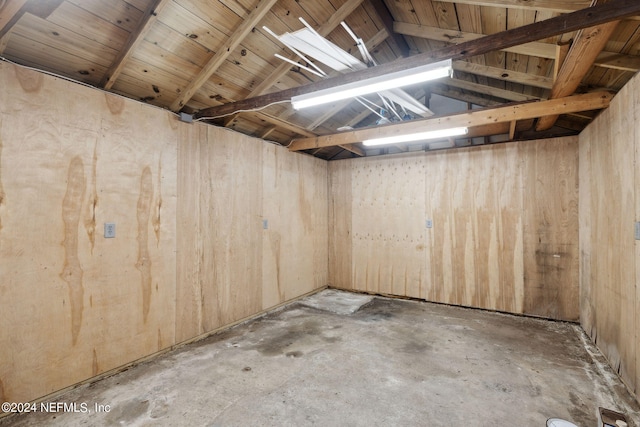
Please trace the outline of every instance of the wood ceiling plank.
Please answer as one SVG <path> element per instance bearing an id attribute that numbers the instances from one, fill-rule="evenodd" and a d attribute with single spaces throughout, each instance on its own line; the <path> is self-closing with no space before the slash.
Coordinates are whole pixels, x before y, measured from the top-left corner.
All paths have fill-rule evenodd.
<path id="1" fill-rule="evenodd" d="M 127 39 L 129 32 L 114 24 L 80 7 L 68 2 L 64 2 L 46 19 L 52 23 L 70 29 L 74 32 L 86 38 L 102 44 L 108 47 L 118 50 L 123 46 Z"/>
<path id="2" fill-rule="evenodd" d="M 530 24 L 536 21 L 536 17 L 537 13 L 535 11 L 520 9 L 507 9 L 507 29 L 511 29 L 517 27 Z M 515 53 L 507 53 L 505 60 L 505 69 L 514 72 L 527 73 L 529 62 L 532 58 L 538 58 L 527 55 L 522 55 Z M 516 82 L 507 81 L 504 89 L 511 91 L 531 94 L 530 88 L 526 88 L 522 85 Z"/>
<path id="3" fill-rule="evenodd" d="M 377 126 L 310 138 L 294 140 L 289 146 L 290 151 L 295 151 L 360 142 L 369 138 L 387 137 L 401 133 L 410 133 L 422 131 L 426 129 L 435 130 L 459 127 L 472 127 L 495 123 L 507 123 L 513 121 L 531 119 L 549 113 L 563 114 L 582 111 L 602 109 L 608 107 L 613 95 L 607 92 L 594 92 L 564 98 L 542 101 L 513 104 L 499 107 L 475 110 L 450 115 L 417 120 L 382 126 Z"/>
<path id="4" fill-rule="evenodd" d="M 483 34 L 481 10 L 480 6 L 461 4 L 456 4 L 456 8 L 458 15 L 459 27 L 460 31 L 481 34 Z M 485 56 L 481 55 L 482 56 L 476 56 L 468 59 L 469 63 L 476 64 L 480 66 L 486 66 Z M 475 79 L 476 83 L 488 85 L 488 80 L 487 76 L 476 74 Z"/>
<path id="5" fill-rule="evenodd" d="M 548 77 L 540 76 L 522 72 L 512 71 L 464 61 L 454 61 L 453 66 L 454 70 L 481 75 L 495 79 L 516 83 L 524 85 L 547 89 L 551 88 L 553 84 L 553 80 Z"/>
<path id="6" fill-rule="evenodd" d="M 399 56 L 406 57 L 410 55 L 410 48 L 403 36 L 393 31 L 393 26 L 394 20 L 389 9 L 386 5 L 383 0 L 370 0 L 369 2 L 374 8 L 377 15 L 380 19 L 382 21 L 383 27 L 389 35 L 389 42 L 396 48 L 399 53 Z M 367 38 L 365 34 L 359 37 Z"/>
<path id="7" fill-rule="evenodd" d="M 122 0 L 111 0 L 107 1 L 101 0 L 66 0 L 69 2 L 128 32 L 136 31 L 137 24 L 142 18 L 144 11 L 137 8 Z M 41 3 L 47 3 L 48 1 L 37 0 Z"/>
<path id="8" fill-rule="evenodd" d="M 597 57 L 593 65 L 600 67 L 615 69 L 625 71 L 634 72 L 640 71 L 640 56 L 635 56 L 615 53 L 613 52 L 601 52 Z"/>
<path id="9" fill-rule="evenodd" d="M 162 13 L 158 18 L 157 22 L 162 23 L 181 36 L 189 38 L 210 52 L 217 52 L 219 48 L 226 40 L 228 36 L 225 32 L 211 25 L 204 19 L 196 13 L 184 8 L 181 4 L 171 0 L 164 8 Z"/>
<path id="10" fill-rule="evenodd" d="M 111 88 L 120 74 L 128 59 L 133 53 L 137 47 L 143 40 L 145 36 L 156 21 L 158 16 L 162 10 L 171 0 L 152 0 L 139 21 L 135 31 L 132 31 L 127 41 L 100 83 L 101 86 L 107 90 Z"/>
<path id="11" fill-rule="evenodd" d="M 486 34 L 496 34 L 508 29 L 507 26 L 508 22 L 507 17 L 508 10 L 503 7 L 489 7 L 481 6 L 481 13 L 483 29 Z M 506 51 L 495 50 L 490 52 L 485 53 L 485 60 L 487 65 L 495 67 L 506 68 Z M 500 84 L 501 88 L 505 88 L 505 84 Z"/>
<path id="12" fill-rule="evenodd" d="M 180 0 L 179 6 L 203 20 L 209 26 L 229 37 L 234 33 L 235 29 L 241 25 L 244 17 L 248 15 L 249 12 L 239 15 L 233 10 L 226 5 L 217 1 L 199 0 Z M 250 9 L 254 10 L 257 6 Z"/>
<path id="13" fill-rule="evenodd" d="M 171 104 L 170 109 L 174 111 L 179 111 L 193 96 L 202 86 L 218 69 L 249 33 L 262 19 L 271 8 L 275 4 L 277 0 L 261 0 L 247 17 L 243 19 L 241 23 L 226 42 L 210 60 L 201 71 L 189 84 L 182 92 L 178 98 Z"/>
<path id="14" fill-rule="evenodd" d="M 580 30 L 575 38 L 561 67 L 556 80 L 551 90 L 550 99 L 566 97 L 574 93 L 591 67 L 598 55 L 604 47 L 617 26 L 619 21 L 610 22 Z M 559 115 L 547 115 L 539 119 L 536 126 L 536 131 L 542 131 L 550 129 L 554 124 Z M 608 2 L 600 0 L 600 4 Z M 594 0 L 594 4 L 598 1 Z"/>
<path id="15" fill-rule="evenodd" d="M 450 43 L 458 44 L 480 39 L 487 36 L 485 34 L 448 30 L 430 26 L 412 24 L 404 22 L 394 22 L 394 30 L 399 33 L 407 35 Z M 500 50 L 526 55 L 537 56 L 555 59 L 555 46 L 550 44 L 537 42 L 528 42 L 522 44 L 508 47 Z"/>
<path id="16" fill-rule="evenodd" d="M 106 69 L 108 68 L 118 52 L 116 49 L 110 48 L 102 44 L 86 38 L 66 28 L 61 27 L 27 12 L 12 29 L 12 33 L 23 36 L 39 45 L 70 54 L 85 60 L 86 64 L 84 68 L 91 67 L 91 64 L 97 64 Z"/>
<path id="17" fill-rule="evenodd" d="M 7 34 L 13 26 L 23 15 L 27 9 L 25 6 L 28 0 L 17 0 L 15 1 L 6 1 L 1 4 L 0 13 L 0 38 Z"/>
<path id="18" fill-rule="evenodd" d="M 343 20 L 357 8 L 365 0 L 349 0 L 333 14 L 331 18 L 324 24 L 320 26 L 317 30 L 322 36 L 326 36 L 338 26 L 342 20 Z M 288 72 L 292 65 L 284 62 L 274 70 L 267 79 L 264 80 L 259 84 L 250 92 L 249 97 L 253 97 L 261 95 L 271 88 L 272 86 Z"/>
<path id="19" fill-rule="evenodd" d="M 519 0 L 439 0 L 443 2 L 447 2 L 480 6 L 490 6 L 537 11 L 538 10 L 548 10 L 561 13 L 567 13 L 579 10 L 590 6 L 590 0 L 529 0 L 525 1 Z"/>
<path id="20" fill-rule="evenodd" d="M 640 2 L 633 0 L 612 0 L 611 2 L 522 27 L 490 35 L 478 40 L 474 40 L 434 51 L 417 55 L 404 59 L 324 80 L 304 86 L 296 87 L 211 108 L 200 111 L 197 115 L 216 116 L 229 114 L 241 109 L 255 109 L 276 102 L 289 100 L 294 96 L 386 74 L 445 59 L 463 59 L 473 56 L 529 42 L 533 39 L 539 39 L 561 34 L 579 29 L 617 20 L 640 13 Z"/>
<path id="21" fill-rule="evenodd" d="M 87 60 L 63 51 L 59 51 L 49 47 L 45 47 L 33 48 L 33 41 L 13 32 L 4 51 L 4 55 L 7 59 L 18 61 L 23 65 L 29 66 L 43 70 L 67 76 L 72 79 L 87 83 L 92 85 L 96 85 L 107 68 L 95 63 L 88 63 Z"/>

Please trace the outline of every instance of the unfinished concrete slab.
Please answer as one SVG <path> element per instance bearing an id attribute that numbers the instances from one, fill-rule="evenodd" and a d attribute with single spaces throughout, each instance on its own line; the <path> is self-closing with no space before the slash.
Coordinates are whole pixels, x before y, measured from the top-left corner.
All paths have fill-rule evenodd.
<path id="1" fill-rule="evenodd" d="M 561 418 L 582 426 L 596 426 L 599 406 L 626 414 L 631 426 L 640 426 L 637 403 L 577 325 L 420 302 L 375 297 L 363 305 L 353 301 L 365 296 L 326 290 L 320 294 L 149 361 L 121 373 L 48 400 L 87 408 L 87 412 L 32 413 L 0 419 L 0 426 L 83 426 L 90 425 L 165 426 L 334 425 L 366 426 L 383 425 L 476 426 L 544 426 L 548 418 Z M 361 308 L 355 311 L 330 306 L 329 300 L 343 306 L 347 300 Z"/>

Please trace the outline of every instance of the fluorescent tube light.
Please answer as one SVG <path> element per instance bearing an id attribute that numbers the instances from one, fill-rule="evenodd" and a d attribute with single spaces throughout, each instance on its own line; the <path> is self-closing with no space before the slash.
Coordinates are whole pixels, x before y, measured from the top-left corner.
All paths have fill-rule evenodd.
<path id="1" fill-rule="evenodd" d="M 337 101 L 377 92 L 414 84 L 445 77 L 452 75 L 452 60 L 446 60 L 439 62 L 368 79 L 310 93 L 292 97 L 291 101 L 294 109 L 300 109 Z"/>
<path id="2" fill-rule="evenodd" d="M 372 146 L 408 142 L 443 138 L 464 135 L 468 133 L 468 128 L 464 127 L 460 127 L 456 128 L 452 128 L 404 135 L 399 135 L 388 137 L 369 139 L 362 142 L 364 146 Z"/>

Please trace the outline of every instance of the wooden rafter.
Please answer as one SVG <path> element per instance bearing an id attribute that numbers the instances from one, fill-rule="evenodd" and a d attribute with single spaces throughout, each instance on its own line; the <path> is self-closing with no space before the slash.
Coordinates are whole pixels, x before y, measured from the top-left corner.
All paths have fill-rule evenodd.
<path id="1" fill-rule="evenodd" d="M 4 37 L 26 12 L 44 19 L 48 18 L 63 2 L 65 0 L 50 0 L 46 1 L 36 0 L 17 0 L 15 1 L 8 1 L 1 6 L 0 11 L 0 38 Z"/>
<path id="2" fill-rule="evenodd" d="M 506 8 L 530 10 L 546 10 L 561 13 L 567 13 L 582 9 L 589 6 L 590 0 L 529 0 L 525 1 L 519 0 L 439 0 L 443 2 L 453 2 L 462 4 L 466 4 L 478 6 L 489 6 Z"/>
<path id="3" fill-rule="evenodd" d="M 388 8 L 383 0 L 370 0 L 371 3 L 382 22 L 389 35 L 389 40 L 393 46 L 397 48 L 402 57 L 408 57 L 410 53 L 410 49 L 405 39 L 399 34 L 394 31 L 394 20 Z"/>
<path id="4" fill-rule="evenodd" d="M 323 80 L 307 85 L 288 89 L 239 101 L 205 109 L 197 113 L 197 117 L 208 116 L 220 116 L 227 115 L 239 110 L 261 108 L 272 103 L 290 100 L 292 96 L 298 95 L 378 76 L 446 59 L 462 59 L 530 42 L 534 40 L 542 39 L 617 20 L 640 13 L 640 2 L 633 0 L 613 0 L 606 4 L 596 6 L 506 31 L 486 36 L 480 39 L 445 47 L 431 52 L 424 53 L 378 66 L 354 72 L 337 77 Z"/>
<path id="5" fill-rule="evenodd" d="M 396 32 L 410 36 L 434 40 L 456 44 L 485 37 L 485 34 L 474 33 L 443 29 L 438 27 L 433 27 L 401 22 L 394 22 L 394 28 Z M 636 56 L 604 51 L 599 54 L 595 60 L 594 65 L 605 68 L 616 69 L 635 72 L 640 71 L 640 57 Z M 556 59 L 558 55 L 557 46 L 552 44 L 533 41 L 519 45 L 499 50 L 511 53 L 533 56 L 550 59 Z"/>
<path id="6" fill-rule="evenodd" d="M 606 44 L 618 24 L 619 21 L 614 21 L 581 30 L 580 30 L 576 36 L 561 66 L 551 91 L 550 98 L 561 98 L 573 94 L 593 64 L 595 60 Z M 557 120 L 558 115 L 549 115 L 541 117 L 536 126 L 536 131 L 542 131 L 550 129 Z M 601 0 L 600 4 L 606 2 Z M 594 5 L 598 1 L 594 0 Z"/>
<path id="7" fill-rule="evenodd" d="M 394 22 L 394 30 L 401 34 L 448 43 L 458 44 L 487 37 L 485 34 L 466 32 L 455 30 L 449 30 L 438 27 L 420 25 L 402 22 Z M 552 59 L 555 58 L 555 46 L 551 44 L 532 41 L 530 42 L 505 48 L 500 50 L 507 52 Z"/>
<path id="8" fill-rule="evenodd" d="M 391 136 L 400 133 L 411 133 L 427 130 L 435 130 L 459 127 L 473 127 L 535 118 L 549 112 L 561 114 L 607 108 L 613 96 L 608 92 L 594 92 L 586 94 L 551 100 L 513 104 L 499 107 L 468 111 L 461 113 L 387 125 L 364 128 L 334 134 L 295 140 L 289 145 L 289 150 L 296 151 L 360 142 L 366 139 Z"/>
<path id="9" fill-rule="evenodd" d="M 174 111 L 179 111 L 209 79 L 219 68 L 251 31 L 266 15 L 277 0 L 260 0 L 251 13 L 243 19 L 242 23 L 235 29 L 233 33 L 227 40 L 218 50 L 203 68 L 200 72 L 188 85 L 171 105 L 170 109 Z"/>
<path id="10" fill-rule="evenodd" d="M 108 69 L 99 85 L 108 90 L 112 88 L 129 58 L 133 53 L 138 45 L 140 44 L 155 22 L 160 12 L 171 0 L 152 0 L 144 12 L 135 30 L 130 33 L 125 43 L 109 69 Z"/>

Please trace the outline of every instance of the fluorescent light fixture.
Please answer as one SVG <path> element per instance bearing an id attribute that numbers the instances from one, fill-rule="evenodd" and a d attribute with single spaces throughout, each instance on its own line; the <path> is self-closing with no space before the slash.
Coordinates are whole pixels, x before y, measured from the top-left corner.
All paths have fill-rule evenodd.
<path id="1" fill-rule="evenodd" d="M 464 135 L 468 133 L 468 128 L 464 127 L 460 127 L 456 128 L 452 128 L 404 135 L 399 135 L 388 137 L 369 139 L 362 142 L 364 146 L 372 146 L 408 142 L 418 141 L 451 137 Z"/>
<path id="2" fill-rule="evenodd" d="M 300 109 L 337 101 L 418 83 L 445 77 L 452 75 L 452 60 L 446 60 L 435 63 L 429 64 L 368 79 L 310 93 L 292 97 L 291 101 L 294 109 Z"/>

